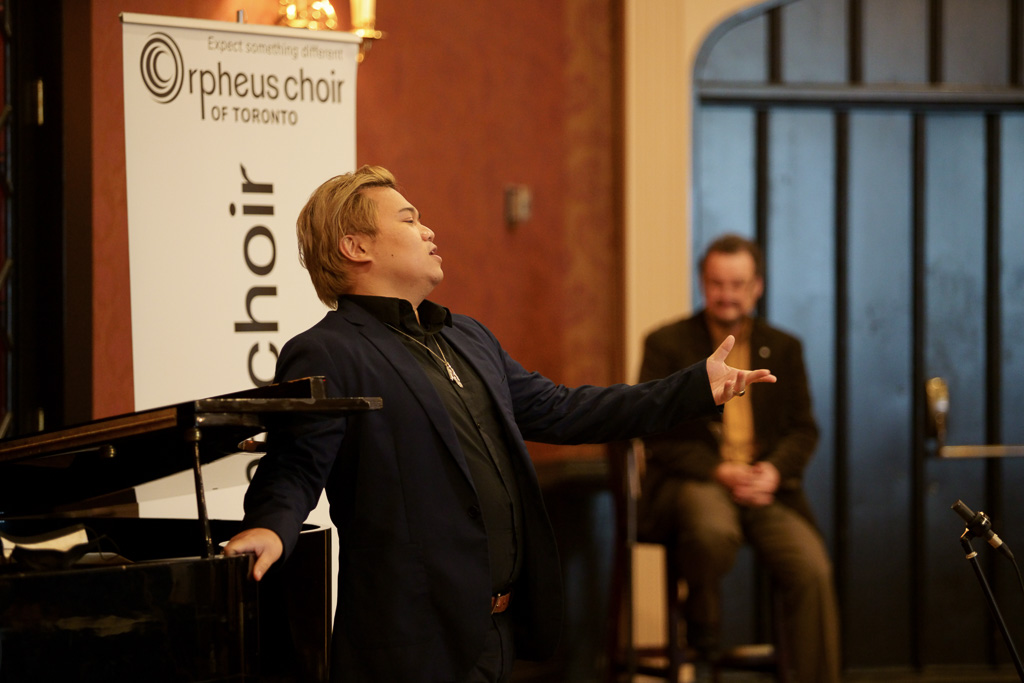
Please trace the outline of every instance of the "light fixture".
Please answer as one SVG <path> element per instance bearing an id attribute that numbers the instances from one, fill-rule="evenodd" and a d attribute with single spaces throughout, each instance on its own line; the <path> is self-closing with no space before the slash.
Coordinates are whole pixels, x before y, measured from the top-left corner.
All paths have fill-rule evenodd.
<path id="1" fill-rule="evenodd" d="M 329 0 L 279 0 L 279 9 L 278 24 L 298 28 L 304 28 L 316 30 L 333 30 L 338 28 L 337 13 Z M 357 61 L 362 63 L 374 40 L 384 38 L 384 33 L 375 29 L 376 0 L 350 0 L 351 24 L 350 33 L 360 37 L 362 41 Z"/>
<path id="2" fill-rule="evenodd" d="M 314 30 L 334 30 L 338 27 L 337 15 L 330 0 L 279 0 L 279 9 L 278 24 L 298 28 L 304 28 Z"/>
<path id="3" fill-rule="evenodd" d="M 374 41 L 384 37 L 384 33 L 375 29 L 376 11 L 376 0 L 350 0 L 351 24 L 351 32 L 362 39 L 360 50 L 357 61 L 362 62 Z"/>

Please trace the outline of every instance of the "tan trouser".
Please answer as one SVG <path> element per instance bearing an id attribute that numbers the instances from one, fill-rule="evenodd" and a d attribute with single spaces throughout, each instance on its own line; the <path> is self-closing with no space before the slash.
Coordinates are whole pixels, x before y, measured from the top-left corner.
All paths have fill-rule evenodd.
<path id="1" fill-rule="evenodd" d="M 787 635 L 797 680 L 801 683 L 837 683 L 840 679 L 840 647 L 838 618 L 831 563 L 820 534 L 802 515 L 779 503 L 757 508 L 740 507 L 733 502 L 724 488 L 713 482 L 680 481 L 675 484 L 676 544 L 681 571 L 689 590 L 686 607 L 688 621 L 695 626 L 713 630 L 721 621 L 720 580 L 732 568 L 741 545 L 750 543 L 777 589 L 782 592 Z M 672 498 L 658 496 L 663 502 Z"/>

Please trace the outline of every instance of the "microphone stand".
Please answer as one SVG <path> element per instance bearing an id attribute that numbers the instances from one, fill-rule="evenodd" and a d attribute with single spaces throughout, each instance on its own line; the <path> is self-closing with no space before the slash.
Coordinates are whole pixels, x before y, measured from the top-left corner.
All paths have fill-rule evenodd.
<path id="1" fill-rule="evenodd" d="M 993 617 L 1001 632 L 1009 651 L 1020 680 L 1024 683 L 1024 667 L 1019 656 L 997 604 L 994 596 L 977 559 L 977 554 L 973 549 L 969 540 L 974 536 L 968 527 L 960 538 L 966 557 L 970 563 L 986 597 Z"/>

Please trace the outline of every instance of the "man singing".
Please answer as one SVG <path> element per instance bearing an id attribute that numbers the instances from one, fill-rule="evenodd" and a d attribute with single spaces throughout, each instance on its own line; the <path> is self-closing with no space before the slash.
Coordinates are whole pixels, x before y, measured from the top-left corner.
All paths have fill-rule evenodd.
<path id="1" fill-rule="evenodd" d="M 256 553 L 255 579 L 293 548 L 302 523 L 325 489 L 339 538 L 337 602 L 331 661 L 331 681 L 494 683 L 509 680 L 514 658 L 545 658 L 555 649 L 563 603 L 556 546 L 524 440 L 571 445 L 625 439 L 665 430 L 687 419 L 710 413 L 752 383 L 776 381 L 768 370 L 738 371 L 723 363 L 733 343 L 729 338 L 710 358 L 659 381 L 633 386 L 567 388 L 527 370 L 509 356 L 485 326 L 471 318 L 453 313 L 426 298 L 444 277 L 433 231 L 421 224 L 418 210 L 397 190 L 394 176 L 382 167 L 367 167 L 330 179 L 314 191 L 296 222 L 301 256 L 320 299 L 332 309 L 317 325 L 289 341 L 280 352 L 275 381 L 325 376 L 329 396 L 381 396 L 383 409 L 339 417 L 305 419 L 268 432 L 267 449 L 245 498 L 245 529 L 227 544 L 225 554 Z"/>

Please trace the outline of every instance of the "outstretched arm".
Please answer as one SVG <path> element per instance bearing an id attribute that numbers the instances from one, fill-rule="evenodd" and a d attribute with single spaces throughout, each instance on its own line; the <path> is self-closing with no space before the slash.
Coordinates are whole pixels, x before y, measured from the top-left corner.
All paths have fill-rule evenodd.
<path id="1" fill-rule="evenodd" d="M 766 369 L 749 371 L 736 369 L 726 365 L 725 360 L 735 344 L 735 338 L 730 334 L 707 360 L 707 372 L 716 405 L 721 405 L 735 396 L 741 396 L 745 393 L 747 385 L 763 382 L 774 383 L 778 379 Z"/>

